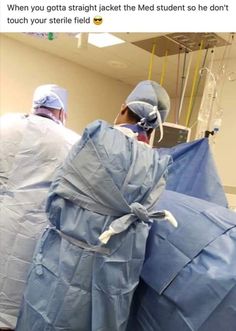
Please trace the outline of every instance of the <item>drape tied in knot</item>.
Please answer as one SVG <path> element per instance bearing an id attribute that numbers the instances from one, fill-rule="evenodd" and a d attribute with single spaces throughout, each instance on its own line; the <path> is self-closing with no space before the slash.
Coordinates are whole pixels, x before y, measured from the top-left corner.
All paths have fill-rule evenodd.
<path id="1" fill-rule="evenodd" d="M 144 222 L 148 222 L 150 221 L 148 212 L 147 210 L 142 204 L 135 202 L 130 205 L 131 214 L 134 214 L 140 220 Z"/>
<path id="2" fill-rule="evenodd" d="M 167 220 L 175 227 L 179 226 L 176 220 L 172 214 L 168 211 L 164 210 L 162 211 L 158 211 L 150 212 L 141 204 L 137 202 L 133 202 L 129 207 L 130 209 L 130 213 L 126 214 L 123 216 L 115 220 L 110 224 L 109 229 L 103 232 L 99 237 L 99 239 L 102 244 L 106 244 L 109 241 L 110 237 L 114 235 L 122 232 L 128 229 L 129 226 L 133 223 L 138 220 L 142 221 L 146 223 L 152 223 L 154 219 L 155 220 Z"/>

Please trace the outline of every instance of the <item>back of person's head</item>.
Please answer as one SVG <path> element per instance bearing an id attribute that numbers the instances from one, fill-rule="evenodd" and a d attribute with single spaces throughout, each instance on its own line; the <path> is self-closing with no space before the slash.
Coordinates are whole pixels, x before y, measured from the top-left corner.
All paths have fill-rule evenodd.
<path id="1" fill-rule="evenodd" d="M 170 108 L 170 100 L 169 96 L 166 91 L 162 86 L 155 82 L 150 80 L 141 81 L 128 96 L 125 103 L 126 107 L 134 113 L 139 119 L 138 124 L 148 131 L 150 129 L 154 129 L 160 125 L 164 122 L 169 112 Z"/>
<path id="2" fill-rule="evenodd" d="M 165 120 L 169 112 L 170 108 L 170 99 L 166 91 L 162 86 L 155 82 L 150 80 L 141 81 L 132 91 L 127 98 L 115 120 L 115 124 L 123 126 L 129 124 L 136 124 L 131 128 L 135 132 L 140 132 L 139 135 L 144 141 L 149 142 L 150 137 L 153 130 L 159 126 L 160 126 L 160 141 L 163 136 L 163 129 L 162 124 Z"/>
<path id="3" fill-rule="evenodd" d="M 59 119 L 62 123 L 65 119 L 67 110 L 67 103 L 68 95 L 67 90 L 57 85 L 53 84 L 46 84 L 44 85 L 38 86 L 34 92 L 33 99 L 33 113 L 38 114 L 39 114 L 43 113 L 42 109 L 46 109 L 48 110 L 53 114 L 57 114 L 58 111 L 63 111 L 63 119 L 59 118 Z"/>

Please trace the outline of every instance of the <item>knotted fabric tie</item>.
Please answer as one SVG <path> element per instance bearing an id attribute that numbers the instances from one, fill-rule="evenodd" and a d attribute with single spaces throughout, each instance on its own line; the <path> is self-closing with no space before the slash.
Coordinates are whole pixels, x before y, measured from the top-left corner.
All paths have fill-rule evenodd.
<path id="1" fill-rule="evenodd" d="M 146 223 L 152 223 L 154 219 L 155 220 L 168 220 L 174 227 L 178 226 L 177 222 L 173 215 L 168 211 L 164 210 L 163 211 L 149 212 L 148 211 L 142 204 L 135 202 L 130 205 L 130 213 L 123 216 L 115 220 L 110 224 L 109 229 L 103 232 L 99 237 L 100 242 L 104 244 L 105 244 L 109 241 L 110 237 L 116 234 L 123 232 L 133 223 L 138 220 L 142 221 Z"/>
<path id="2" fill-rule="evenodd" d="M 149 217 L 148 211 L 147 210 L 144 206 L 139 203 L 135 202 L 136 203 L 131 204 L 130 208 L 131 212 L 131 214 L 135 215 L 140 220 L 144 222 L 150 222 Z"/>

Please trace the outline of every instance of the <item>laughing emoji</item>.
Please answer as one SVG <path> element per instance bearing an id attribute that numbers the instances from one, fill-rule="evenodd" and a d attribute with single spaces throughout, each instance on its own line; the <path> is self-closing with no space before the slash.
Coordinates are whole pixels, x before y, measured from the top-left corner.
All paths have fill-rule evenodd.
<path id="1" fill-rule="evenodd" d="M 93 20 L 93 23 L 96 25 L 101 25 L 103 21 L 103 18 L 100 16 L 95 16 Z"/>

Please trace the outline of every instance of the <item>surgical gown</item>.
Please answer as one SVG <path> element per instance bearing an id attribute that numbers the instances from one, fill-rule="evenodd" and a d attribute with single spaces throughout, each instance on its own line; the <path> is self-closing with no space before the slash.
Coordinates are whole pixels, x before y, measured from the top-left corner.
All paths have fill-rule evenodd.
<path id="1" fill-rule="evenodd" d="M 48 223 L 45 211 L 45 204 L 48 191 L 56 169 L 60 167 L 72 145 L 80 138 L 77 134 L 53 122 L 52 120 L 33 115 L 26 116 L 22 114 L 8 114 L 0 117 L 0 240 L 0 327 L 6 327 L 15 328 L 17 317 L 29 267 L 31 263 L 36 242 L 42 229 Z"/>
<path id="2" fill-rule="evenodd" d="M 171 159 L 167 156 L 161 157 L 149 147 L 130 138 L 126 137 L 123 133 L 101 121 L 96 121 L 87 127 L 80 142 L 73 147 L 63 167 L 52 184 L 47 204 L 48 216 L 51 224 L 45 231 L 37 245 L 22 304 L 16 330 L 21 331 L 57 330 L 72 331 L 122 331 L 126 329 L 132 297 L 138 282 L 144 258 L 146 242 L 152 220 L 146 215 L 151 213 L 164 187 L 167 167 Z M 107 244 L 100 244 L 99 237 L 103 232 L 108 230 L 113 221 L 119 229 L 119 233 L 111 236 Z"/>

